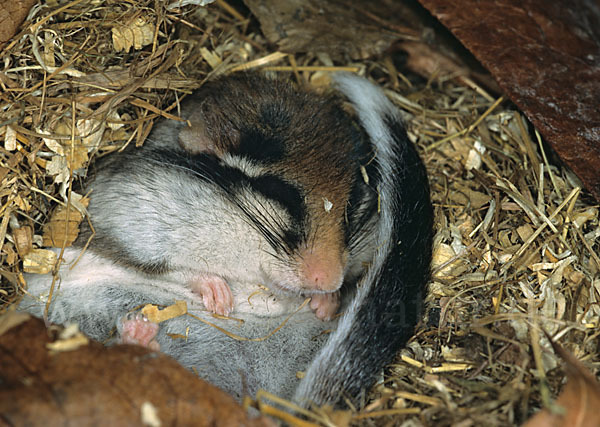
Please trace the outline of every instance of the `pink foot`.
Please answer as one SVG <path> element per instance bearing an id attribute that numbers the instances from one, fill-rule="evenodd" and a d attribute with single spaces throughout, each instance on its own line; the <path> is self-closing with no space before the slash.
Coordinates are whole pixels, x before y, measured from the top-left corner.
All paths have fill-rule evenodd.
<path id="1" fill-rule="evenodd" d="M 191 286 L 193 291 L 200 294 L 202 296 L 204 305 L 210 312 L 224 316 L 228 316 L 232 310 L 233 306 L 233 296 L 230 287 L 224 279 L 215 275 L 206 275 L 204 276 L 199 276 L 192 281 Z"/>
<path id="2" fill-rule="evenodd" d="M 125 317 L 121 319 L 118 327 L 120 334 L 120 343 L 125 344 L 130 344 L 139 345 L 157 351 L 160 349 L 160 345 L 153 339 L 156 337 L 159 327 L 157 323 L 151 322 L 142 314 L 129 313 Z"/>
<path id="3" fill-rule="evenodd" d="M 327 321 L 331 320 L 336 313 L 338 308 L 340 304 L 339 297 L 339 292 L 332 292 L 334 293 L 316 294 L 311 296 L 310 306 L 315 312 L 316 317 L 322 320 Z"/>

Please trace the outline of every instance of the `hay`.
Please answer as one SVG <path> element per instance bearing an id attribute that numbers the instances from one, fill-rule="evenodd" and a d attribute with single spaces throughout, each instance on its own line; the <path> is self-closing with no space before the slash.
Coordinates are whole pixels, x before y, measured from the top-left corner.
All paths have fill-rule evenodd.
<path id="1" fill-rule="evenodd" d="M 288 55 L 272 51 L 258 31 L 256 21 L 222 1 L 207 8 L 155 9 L 156 2 L 134 0 L 109 5 L 77 0 L 62 6 L 55 2 L 35 6 L 23 28 L 1 52 L 0 93 L 0 216 L 1 274 L 0 301 L 7 308 L 23 290 L 22 261 L 41 255 L 41 266 L 53 266 L 53 260 L 43 261 L 43 228 L 57 207 L 74 206 L 55 227 L 66 229 L 62 235 L 46 237 L 65 244 L 77 223 L 77 212 L 85 212 L 85 199 L 76 191 L 90 161 L 132 143 L 140 145 L 159 116 L 176 117 L 179 100 L 210 77 L 237 69 L 269 66 L 273 72 L 291 73 L 296 80 L 321 85 L 327 70 L 337 67 L 363 72 L 385 87 L 390 98 L 405 111 L 409 135 L 419 146 L 429 172 L 436 219 L 433 277 L 428 292 L 426 315 L 415 336 L 370 395 L 365 409 L 346 418 L 324 410 L 317 419 L 326 424 L 342 419 L 361 425 L 381 425 L 412 420 L 413 425 L 505 425 L 522 421 L 559 389 L 564 374 L 541 329 L 549 334 L 593 370 L 597 365 L 600 280 L 598 205 L 580 189 L 576 177 L 555 162 L 526 120 L 509 102 L 497 99 L 466 78 L 456 79 L 441 71 L 427 83 L 398 73 L 390 58 L 336 65 L 325 55 Z"/>

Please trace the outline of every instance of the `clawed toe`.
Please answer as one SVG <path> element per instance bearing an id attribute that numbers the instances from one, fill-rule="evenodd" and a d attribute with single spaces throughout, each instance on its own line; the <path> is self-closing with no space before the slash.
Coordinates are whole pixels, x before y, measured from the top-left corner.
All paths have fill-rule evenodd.
<path id="1" fill-rule="evenodd" d="M 143 315 L 139 313 L 129 313 L 120 320 L 119 328 L 120 336 L 119 342 L 123 344 L 131 344 L 138 345 L 149 348 L 153 350 L 159 350 L 160 347 L 155 338 L 158 332 L 159 326 L 158 324 L 150 321 Z"/>
<path id="2" fill-rule="evenodd" d="M 214 275 L 205 275 L 197 278 L 192 281 L 192 289 L 201 295 L 205 306 L 210 312 L 224 316 L 228 316 L 231 312 L 233 308 L 233 295 L 227 282 L 221 277 Z"/>

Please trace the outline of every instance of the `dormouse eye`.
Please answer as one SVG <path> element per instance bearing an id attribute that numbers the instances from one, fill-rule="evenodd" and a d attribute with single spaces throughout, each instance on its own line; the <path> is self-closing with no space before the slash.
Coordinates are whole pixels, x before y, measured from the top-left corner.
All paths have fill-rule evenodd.
<path id="1" fill-rule="evenodd" d="M 300 225 L 304 223 L 306 214 L 306 206 L 303 197 L 299 188 L 277 176 L 269 174 L 266 174 L 261 176 L 253 178 L 250 181 L 253 190 L 258 192 L 266 198 L 274 201 L 287 212 L 295 224 Z"/>

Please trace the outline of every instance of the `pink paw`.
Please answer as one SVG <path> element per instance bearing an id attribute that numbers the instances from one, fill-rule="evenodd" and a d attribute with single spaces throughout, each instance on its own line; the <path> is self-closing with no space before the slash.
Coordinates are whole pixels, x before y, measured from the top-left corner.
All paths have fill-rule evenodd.
<path id="1" fill-rule="evenodd" d="M 315 312 L 316 317 L 322 320 L 327 321 L 331 320 L 336 313 L 338 308 L 340 304 L 339 297 L 339 292 L 335 292 L 331 293 L 317 294 L 311 296 L 310 306 Z"/>
<path id="2" fill-rule="evenodd" d="M 204 276 L 200 276 L 193 280 L 191 284 L 193 291 L 200 294 L 202 296 L 204 305 L 210 312 L 224 316 L 228 316 L 231 312 L 233 308 L 233 296 L 230 287 L 224 279 L 215 275 L 206 275 Z"/>
<path id="3" fill-rule="evenodd" d="M 159 326 L 157 323 L 151 322 L 142 314 L 129 313 L 121 320 L 118 328 L 120 333 L 120 343 L 125 344 L 130 344 L 139 345 L 157 351 L 160 349 L 160 345 L 154 339 L 158 332 Z"/>

